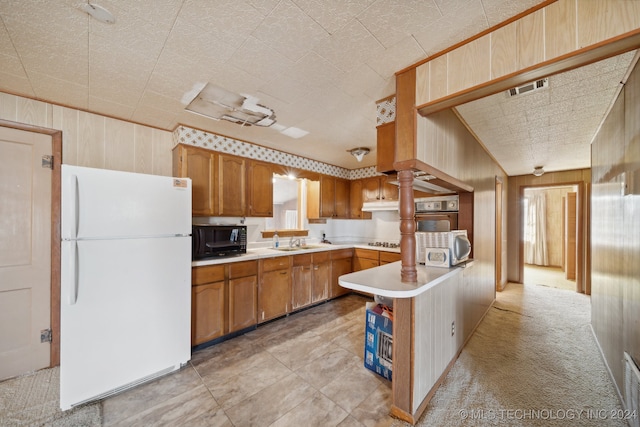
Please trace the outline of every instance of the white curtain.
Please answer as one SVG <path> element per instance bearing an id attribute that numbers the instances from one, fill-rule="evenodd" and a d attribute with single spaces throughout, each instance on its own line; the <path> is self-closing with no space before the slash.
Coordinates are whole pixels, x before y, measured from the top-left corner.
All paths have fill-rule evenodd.
<path id="1" fill-rule="evenodd" d="M 525 263 L 545 266 L 549 265 L 546 234 L 546 199 L 544 193 L 535 193 L 527 198 L 525 217 L 524 244 L 525 256 Z"/>
<path id="2" fill-rule="evenodd" d="M 286 210 L 285 213 L 285 228 L 288 229 L 297 229 L 298 227 L 297 222 L 298 224 L 298 215 L 297 217 L 298 212 L 295 210 Z"/>

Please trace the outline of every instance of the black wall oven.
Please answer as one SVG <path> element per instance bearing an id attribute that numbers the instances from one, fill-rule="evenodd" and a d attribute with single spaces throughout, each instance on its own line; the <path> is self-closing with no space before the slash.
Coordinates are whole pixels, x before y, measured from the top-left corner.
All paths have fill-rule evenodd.
<path id="1" fill-rule="evenodd" d="M 247 229 L 246 225 L 224 225 L 194 224 L 192 227 L 192 259 L 195 260 L 240 255 L 246 253 L 247 239 Z"/>

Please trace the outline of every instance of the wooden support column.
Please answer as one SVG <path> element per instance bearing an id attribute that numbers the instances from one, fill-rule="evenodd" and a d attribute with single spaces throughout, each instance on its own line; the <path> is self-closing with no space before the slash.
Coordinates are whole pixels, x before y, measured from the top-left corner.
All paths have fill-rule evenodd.
<path id="1" fill-rule="evenodd" d="M 415 207 L 412 187 L 414 176 L 412 170 L 402 170 L 398 172 L 400 199 L 399 209 L 400 211 L 400 247 L 402 256 L 401 259 L 401 281 L 407 283 L 417 283 L 416 254 L 416 247 L 415 230 L 416 226 L 415 219 Z"/>

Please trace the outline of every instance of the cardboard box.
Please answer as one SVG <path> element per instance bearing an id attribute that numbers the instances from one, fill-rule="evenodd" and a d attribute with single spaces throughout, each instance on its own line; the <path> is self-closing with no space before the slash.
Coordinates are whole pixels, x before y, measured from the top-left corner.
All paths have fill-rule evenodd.
<path id="1" fill-rule="evenodd" d="M 392 346 L 393 342 L 392 331 L 392 319 L 377 313 L 373 311 L 378 304 L 374 303 L 367 303 L 366 315 L 365 344 L 364 363 L 365 367 L 387 379 L 392 381 Z"/>

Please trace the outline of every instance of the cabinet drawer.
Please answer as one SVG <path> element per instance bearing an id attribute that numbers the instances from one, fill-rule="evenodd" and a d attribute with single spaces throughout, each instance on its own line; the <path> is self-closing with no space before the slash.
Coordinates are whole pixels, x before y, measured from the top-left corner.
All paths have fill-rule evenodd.
<path id="1" fill-rule="evenodd" d="M 324 251 L 322 252 L 315 252 L 311 254 L 312 256 L 312 262 L 313 264 L 317 264 L 329 261 L 330 259 L 331 252 L 329 251 Z"/>
<path id="2" fill-rule="evenodd" d="M 225 278 L 225 269 L 224 265 L 214 265 L 208 266 L 198 267 L 192 268 L 192 285 L 196 285 L 220 281 L 223 281 Z"/>
<path id="3" fill-rule="evenodd" d="M 289 256 L 281 256 L 277 257 L 271 258 L 266 258 L 262 260 L 262 271 L 265 272 L 289 268 Z"/>
<path id="4" fill-rule="evenodd" d="M 355 251 L 355 256 L 358 258 L 364 258 L 378 261 L 379 259 L 379 252 L 381 251 L 366 249 L 356 248 Z"/>
<path id="5" fill-rule="evenodd" d="M 311 264 L 312 262 L 312 254 L 303 254 L 301 255 L 296 255 L 292 256 L 292 265 L 295 266 L 307 266 Z"/>
<path id="6" fill-rule="evenodd" d="M 250 276 L 257 275 L 258 265 L 258 261 L 247 261 L 243 262 L 228 263 L 229 271 L 229 279 L 245 277 Z"/>
<path id="7" fill-rule="evenodd" d="M 401 254 L 392 252 L 380 251 L 379 255 L 380 263 L 389 263 L 399 261 L 401 260 Z"/>
<path id="8" fill-rule="evenodd" d="M 351 258 L 353 255 L 353 249 L 349 248 L 350 249 L 344 249 L 331 251 L 331 259 L 333 260 L 347 258 Z"/>

